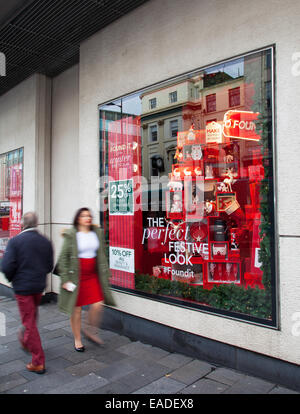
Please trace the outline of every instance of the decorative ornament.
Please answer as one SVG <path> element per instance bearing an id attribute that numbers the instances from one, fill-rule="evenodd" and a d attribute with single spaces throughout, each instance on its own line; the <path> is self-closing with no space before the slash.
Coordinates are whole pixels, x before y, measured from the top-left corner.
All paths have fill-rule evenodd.
<path id="1" fill-rule="evenodd" d="M 183 155 L 181 151 L 180 151 L 178 147 L 177 146 L 176 152 L 174 156 L 174 159 L 176 159 L 180 161 L 183 157 Z"/>
<path id="2" fill-rule="evenodd" d="M 226 244 L 222 245 L 213 244 L 212 250 L 214 259 L 217 258 L 225 258 L 227 253 L 227 248 Z"/>
<path id="3" fill-rule="evenodd" d="M 205 213 L 208 215 L 212 213 L 216 210 L 216 206 L 214 202 L 212 201 L 205 201 L 204 206 Z"/>
<path id="4" fill-rule="evenodd" d="M 194 171 L 197 176 L 201 176 L 202 175 L 202 171 L 200 167 L 196 167 Z"/>
<path id="5" fill-rule="evenodd" d="M 221 183 L 218 183 L 217 187 L 219 192 L 228 192 L 228 188 L 224 182 L 219 182 Z"/>
<path id="6" fill-rule="evenodd" d="M 182 212 L 182 198 L 180 194 L 176 193 L 175 192 L 173 199 L 173 203 L 171 207 L 171 213 L 178 213 Z"/>
<path id="7" fill-rule="evenodd" d="M 228 168 L 226 172 L 226 177 L 223 181 L 224 185 L 226 185 L 228 190 L 228 191 L 232 192 L 232 184 L 234 184 L 236 180 L 234 180 L 234 177 L 233 168 Z"/>
<path id="8" fill-rule="evenodd" d="M 194 125 L 195 124 L 192 124 L 189 130 L 187 137 L 187 141 L 195 141 Z"/>
<path id="9" fill-rule="evenodd" d="M 204 223 L 200 222 L 196 222 L 190 226 L 190 234 L 193 239 L 198 242 L 202 241 L 203 240 L 207 237 L 207 227 Z"/>
<path id="10" fill-rule="evenodd" d="M 214 178 L 213 173 L 213 169 L 211 164 L 207 164 L 205 168 L 205 178 Z"/>
<path id="11" fill-rule="evenodd" d="M 161 275 L 161 270 L 159 266 L 154 266 L 153 269 L 153 276 L 158 277 Z"/>
<path id="12" fill-rule="evenodd" d="M 192 173 L 189 167 L 185 167 L 187 168 L 184 168 L 184 173 L 186 176 L 190 176 Z"/>
<path id="13" fill-rule="evenodd" d="M 237 241 L 238 233 L 238 229 L 236 228 L 231 228 L 230 231 L 230 246 L 231 250 L 238 250 L 239 248 L 238 242 Z"/>
<path id="14" fill-rule="evenodd" d="M 191 156 L 193 160 L 197 161 L 201 159 L 202 157 L 202 152 L 201 145 L 195 145 L 193 146 L 192 147 Z"/>
<path id="15" fill-rule="evenodd" d="M 170 181 L 167 186 L 172 191 L 182 191 L 183 187 L 182 182 L 180 181 Z"/>
<path id="16" fill-rule="evenodd" d="M 180 170 L 178 167 L 174 169 L 173 173 L 175 178 L 180 178 Z"/>

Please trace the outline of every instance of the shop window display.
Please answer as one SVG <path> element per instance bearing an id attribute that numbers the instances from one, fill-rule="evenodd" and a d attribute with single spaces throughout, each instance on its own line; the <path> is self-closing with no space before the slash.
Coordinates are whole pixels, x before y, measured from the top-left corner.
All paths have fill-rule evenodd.
<path id="1" fill-rule="evenodd" d="M 5 153 L 0 155 L 0 262 L 5 250 L 9 239 L 17 234 L 21 231 L 22 202 L 23 190 L 23 148 Z"/>
<path id="2" fill-rule="evenodd" d="M 116 288 L 158 300 L 272 326 L 276 326 L 276 302 L 273 185 L 273 144 L 272 93 L 272 73 L 267 66 L 273 53 L 273 49 L 267 49 L 185 75 L 99 107 L 100 129 L 100 216 L 107 238 L 112 276 L 111 283 Z M 175 86 L 181 101 L 169 107 L 170 89 Z M 157 142 L 149 142 L 149 129 L 155 123 L 158 129 Z M 159 103 L 155 112 L 149 110 L 149 97 L 155 94 Z M 207 97 L 214 97 L 214 119 L 207 109 Z M 176 134 L 170 136 L 168 127 L 174 118 L 178 121 Z M 153 177 L 153 158 L 157 163 Z"/>

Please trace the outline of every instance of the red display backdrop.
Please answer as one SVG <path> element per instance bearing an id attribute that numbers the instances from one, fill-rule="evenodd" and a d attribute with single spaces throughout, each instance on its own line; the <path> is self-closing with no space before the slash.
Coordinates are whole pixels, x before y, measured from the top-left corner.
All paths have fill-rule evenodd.
<path id="1" fill-rule="evenodd" d="M 216 142 L 212 141 L 211 130 L 196 130 L 193 123 L 187 131 L 178 132 L 176 154 L 177 163 L 172 165 L 166 198 L 167 202 L 167 227 L 159 230 L 164 237 L 155 244 L 156 251 L 161 251 L 161 260 L 152 269 L 153 277 L 164 278 L 188 283 L 192 285 L 202 285 L 206 290 L 221 284 L 232 284 L 263 288 L 262 277 L 259 260 L 260 240 L 259 232 L 260 222 L 260 184 L 264 176 L 261 152 L 257 142 L 262 138 L 256 134 L 256 121 L 259 114 L 248 111 L 229 111 L 224 114 L 223 133 L 219 123 L 213 123 L 216 132 L 213 136 Z M 148 241 L 148 245 L 153 251 L 153 245 L 149 243 L 152 234 L 157 234 L 159 229 L 148 228 L 143 235 Z M 248 160 L 241 170 L 241 155 Z M 225 137 L 225 132 L 232 135 Z"/>
<path id="2" fill-rule="evenodd" d="M 136 268 L 141 257 L 139 253 L 140 248 L 140 241 L 142 230 L 142 214 L 137 205 L 140 198 L 141 157 L 140 152 L 141 146 L 140 121 L 140 117 L 128 117 L 116 121 L 110 122 L 108 136 L 108 163 L 109 167 L 108 172 L 110 189 L 109 200 L 109 232 L 110 250 L 114 247 L 124 249 L 130 249 L 134 255 L 134 267 Z M 134 270 L 131 266 L 131 272 L 124 271 L 111 268 L 111 283 L 123 287 L 130 288 L 134 288 Z M 118 205 L 114 208 L 111 203 L 113 195 L 111 191 L 117 191 L 117 196 L 123 195 L 129 185 L 132 186 L 131 200 L 128 204 L 128 211 L 117 211 Z M 122 202 L 122 197 L 119 197 L 119 201 Z M 114 184 L 115 188 L 111 185 Z"/>

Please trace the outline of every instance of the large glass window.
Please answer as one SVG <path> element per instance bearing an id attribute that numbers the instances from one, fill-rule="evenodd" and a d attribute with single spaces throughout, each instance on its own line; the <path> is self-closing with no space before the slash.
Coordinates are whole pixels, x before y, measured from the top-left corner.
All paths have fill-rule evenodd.
<path id="1" fill-rule="evenodd" d="M 22 202 L 23 194 L 23 148 L 22 148 L 6 153 L 0 155 L 0 261 L 3 256 L 5 250 L 9 239 L 17 234 L 21 231 Z"/>
<path id="2" fill-rule="evenodd" d="M 111 283 L 116 288 L 157 300 L 272 326 L 276 326 L 275 242 L 274 225 L 273 169 L 272 66 L 273 49 L 266 49 L 184 75 L 99 107 L 100 127 L 100 206 L 101 222 L 105 231 L 112 275 Z M 170 89 L 176 85 L 181 104 L 174 107 L 170 101 Z M 156 96 L 157 107 L 154 113 L 149 106 L 149 96 Z M 157 141 L 149 140 L 153 125 L 158 125 Z"/>

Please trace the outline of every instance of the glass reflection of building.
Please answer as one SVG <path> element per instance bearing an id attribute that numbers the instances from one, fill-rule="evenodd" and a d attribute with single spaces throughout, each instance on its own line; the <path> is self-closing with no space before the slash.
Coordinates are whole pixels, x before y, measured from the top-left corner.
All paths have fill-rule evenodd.
<path id="1" fill-rule="evenodd" d="M 160 176 L 171 171 L 177 145 L 177 132 L 187 130 L 193 125 L 196 130 L 204 129 L 209 122 L 215 121 L 222 124 L 225 112 L 229 109 L 243 110 L 246 104 L 245 99 L 244 77 L 242 71 L 244 66 L 240 64 L 235 76 L 229 74 L 224 71 L 204 71 L 197 75 L 185 80 L 176 82 L 144 93 L 140 95 L 142 111 L 141 116 L 143 155 L 143 175 L 149 180 L 151 176 Z M 157 167 L 157 161 L 161 157 L 162 165 Z"/>

